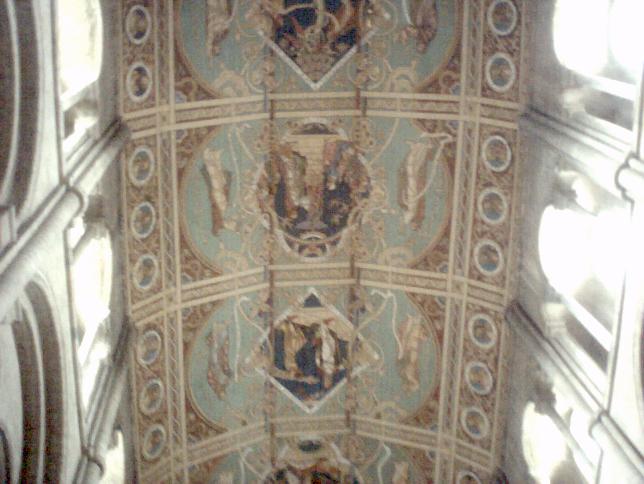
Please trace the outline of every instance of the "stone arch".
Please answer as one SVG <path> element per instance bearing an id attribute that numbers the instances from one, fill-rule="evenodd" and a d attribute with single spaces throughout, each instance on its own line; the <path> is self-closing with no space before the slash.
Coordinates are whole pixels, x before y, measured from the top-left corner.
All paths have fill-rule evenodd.
<path id="1" fill-rule="evenodd" d="M 43 473 L 45 482 L 56 482 L 60 480 L 63 457 L 64 410 L 63 397 L 63 354 L 55 316 L 45 290 L 42 285 L 33 281 L 26 287 L 26 293 L 32 308 L 37 323 L 40 340 L 41 355 L 44 366 L 43 376 L 44 390 L 44 399 L 46 414 L 44 433 L 44 450 L 46 456 Z"/>
<path id="2" fill-rule="evenodd" d="M 23 463 L 20 473 L 20 482 L 59 482 L 63 456 L 63 389 L 62 356 L 60 342 L 50 300 L 42 284 L 32 281 L 27 286 L 24 294 L 19 301 L 21 312 L 21 321 L 14 324 L 14 334 L 20 367 L 20 373 L 23 401 Z"/>
<path id="3" fill-rule="evenodd" d="M 31 306 L 26 298 L 22 297 L 20 302 L 21 312 L 13 326 L 20 371 L 23 411 L 23 435 L 22 464 L 19 478 L 20 482 L 38 482 L 42 480 L 44 460 L 44 433 L 45 411 L 42 355 L 38 330 Z"/>
<path id="4" fill-rule="evenodd" d="M 4 483 L 7 482 L 11 482 L 11 471 L 10 460 L 9 447 L 3 431 L 0 427 L 0 482 Z"/>
<path id="5" fill-rule="evenodd" d="M 11 463 L 9 457 L 9 445 L 4 435 L 4 432 L 0 428 L 0 482 L 8 482 L 11 478 Z"/>
<path id="6" fill-rule="evenodd" d="M 32 183 L 38 128 L 40 121 L 41 89 L 41 39 L 32 1 L 23 2 L 2 2 L 0 9 L 0 55 L 5 61 L 4 65 L 5 73 L 0 83 L 0 96 L 3 101 L 3 111 L 0 115 L 0 123 L 6 127 L 0 135 L 0 205 L 13 205 L 18 212 L 27 199 Z"/>
<path id="7" fill-rule="evenodd" d="M 0 124 L 4 127 L 0 132 L 0 203 L 4 203 L 9 191 L 15 166 L 15 158 L 18 114 L 20 99 L 18 94 L 19 84 L 19 62 L 17 42 L 17 26 L 12 2 L 1 2 L 0 7 L 0 58 L 4 59 L 3 74 L 0 78 L 0 97 L 2 101 L 3 108 L 0 114 Z"/>
<path id="8" fill-rule="evenodd" d="M 21 468 L 21 458 L 23 439 L 22 410 L 22 394 L 19 362 L 15 342 L 12 325 L 16 315 L 12 314 L 0 322 L 0 388 L 2 392 L 0 399 L 0 483 L 14 483 L 18 482 L 16 470 Z"/>

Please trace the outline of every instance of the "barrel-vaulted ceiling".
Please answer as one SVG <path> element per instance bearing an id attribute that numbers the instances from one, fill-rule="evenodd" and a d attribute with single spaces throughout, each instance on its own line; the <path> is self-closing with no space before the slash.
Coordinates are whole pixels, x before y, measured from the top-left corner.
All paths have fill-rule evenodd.
<path id="1" fill-rule="evenodd" d="M 121 109 L 133 136 L 122 157 L 129 311 L 136 337 L 132 355 L 132 395 L 135 412 L 137 471 L 141 482 L 486 482 L 498 463 L 503 428 L 505 329 L 502 314 L 512 289 L 517 165 L 517 125 L 521 93 L 522 0 L 122 0 Z"/>

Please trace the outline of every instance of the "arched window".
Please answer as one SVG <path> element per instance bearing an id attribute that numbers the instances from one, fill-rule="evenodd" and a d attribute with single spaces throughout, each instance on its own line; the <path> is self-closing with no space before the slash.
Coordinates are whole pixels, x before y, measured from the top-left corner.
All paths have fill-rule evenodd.
<path id="1" fill-rule="evenodd" d="M 633 122 L 633 102 L 636 96 L 636 84 L 642 72 L 644 32 L 641 28 L 641 20 L 644 16 L 644 3 L 640 0 L 557 0 L 552 25 L 554 51 L 559 62 L 579 77 L 574 83 L 577 87 L 563 93 L 564 103 L 574 110 L 582 109 L 589 116 L 631 131 Z"/>
<path id="2" fill-rule="evenodd" d="M 109 314 L 109 308 L 112 285 L 112 249 L 110 235 L 106 227 L 97 224 L 90 227 L 79 243 L 72 270 L 75 306 L 81 333 L 83 339 L 85 334 L 95 332 L 97 327 Z"/>
<path id="3" fill-rule="evenodd" d="M 67 156 L 77 148 L 90 128 L 95 125 L 98 118 L 97 97 L 98 93 L 97 84 L 101 71 L 103 52 L 103 27 L 100 0 L 58 0 L 56 5 L 58 70 L 60 104 L 64 114 L 64 151 Z"/>
<path id="4" fill-rule="evenodd" d="M 607 210 L 595 215 L 572 209 L 558 209 L 551 205 L 544 210 L 541 220 L 539 234 L 539 251 L 542 267 L 551 285 L 560 293 L 573 294 L 593 276 L 608 290 L 619 286 L 623 272 L 625 262 L 620 253 L 616 253 L 610 249 L 619 245 L 619 237 L 628 228 L 622 214 Z"/>
<path id="5" fill-rule="evenodd" d="M 596 74 L 605 66 L 608 56 L 608 34 L 606 21 L 610 0 L 558 0 L 553 21 L 553 36 L 555 52 L 560 62 L 571 70 L 590 75 Z M 583 10 L 583 21 L 580 21 L 580 15 Z"/>
<path id="6" fill-rule="evenodd" d="M 90 85 L 98 79 L 100 73 L 102 58 L 102 21 L 99 0 L 59 0 L 57 14 L 58 42 L 58 49 L 59 63 L 58 70 L 61 87 L 62 96 L 72 96 Z"/>
<path id="7" fill-rule="evenodd" d="M 592 222 L 590 216 L 567 209 L 558 209 L 551 205 L 546 208 L 541 219 L 539 234 L 539 252 L 543 270 L 550 283 L 557 291 L 567 293 L 574 292 L 590 275 L 591 252 L 587 243 L 592 230 Z"/>
<path id="8" fill-rule="evenodd" d="M 640 0 L 614 0 L 611 9 L 608 28 L 609 36 L 609 46 L 611 54 L 621 68 L 625 70 L 631 78 L 636 79 L 642 74 L 642 65 L 644 61 L 644 50 L 642 46 L 644 42 L 644 31 L 641 27 L 641 21 L 644 16 L 644 3 Z"/>
<path id="9" fill-rule="evenodd" d="M 639 22 L 644 15 L 644 4 L 639 0 L 558 0 L 553 21 L 554 48 L 560 62 L 568 68 L 586 75 L 601 75 L 620 80 L 633 80 L 641 74 L 644 52 L 641 47 L 644 42 L 644 35 Z M 583 11 L 583 21 L 579 20 Z"/>
<path id="10" fill-rule="evenodd" d="M 111 236 L 106 227 L 98 222 L 94 222 L 87 225 L 74 250 L 74 260 L 71 270 L 75 315 L 75 330 L 78 347 L 78 359 L 81 371 L 81 393 L 84 409 L 89 408 L 92 395 L 99 383 L 106 359 L 110 352 L 109 323 L 112 283 L 113 260 Z"/>
<path id="11" fill-rule="evenodd" d="M 541 311 L 549 334 L 565 351 L 598 390 L 605 388 L 610 357 L 615 344 L 615 327 L 617 322 L 625 265 L 624 234 L 628 233 L 630 222 L 628 212 L 611 196 L 588 178 L 575 170 L 557 170 L 550 204 L 542 211 L 538 232 L 538 255 L 541 268 L 549 286 Z"/>
<path id="12" fill-rule="evenodd" d="M 549 483 L 551 475 L 555 469 L 566 457 L 567 448 L 565 439 L 551 418 L 536 411 L 534 402 L 529 402 L 524 410 L 522 422 L 522 441 L 523 453 L 530 473 L 539 483 Z"/>

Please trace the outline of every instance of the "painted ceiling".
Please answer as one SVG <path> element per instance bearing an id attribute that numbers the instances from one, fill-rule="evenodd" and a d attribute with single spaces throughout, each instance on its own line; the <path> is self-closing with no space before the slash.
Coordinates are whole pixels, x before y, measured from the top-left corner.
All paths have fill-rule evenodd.
<path id="1" fill-rule="evenodd" d="M 521 0 L 121 0 L 121 111 L 133 134 L 122 158 L 129 312 L 136 336 L 132 354 L 132 397 L 135 411 L 137 472 L 141 482 L 486 482 L 497 466 L 503 430 L 505 335 L 503 308 L 511 296 L 518 158 L 517 123 L 521 102 L 523 9 Z"/>

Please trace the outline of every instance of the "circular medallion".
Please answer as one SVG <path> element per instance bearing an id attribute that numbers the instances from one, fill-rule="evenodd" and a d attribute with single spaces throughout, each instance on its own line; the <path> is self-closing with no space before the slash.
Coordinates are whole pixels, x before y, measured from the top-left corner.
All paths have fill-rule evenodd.
<path id="1" fill-rule="evenodd" d="M 148 381 L 142 389 L 139 395 L 139 406 L 142 412 L 147 415 L 150 415 L 158 411 L 161 407 L 164 396 L 164 386 L 160 379 L 154 379 Z"/>
<path id="2" fill-rule="evenodd" d="M 143 457 L 147 460 L 153 460 L 158 458 L 164 450 L 166 442 L 166 432 L 163 426 L 159 424 L 155 424 L 147 429 L 144 435 L 142 447 L 142 451 Z"/>
<path id="3" fill-rule="evenodd" d="M 155 163 L 153 154 L 150 148 L 146 146 L 139 146 L 132 154 L 128 162 L 128 172 L 130 181 L 136 186 L 143 186 L 151 177 L 154 171 Z"/>
<path id="4" fill-rule="evenodd" d="M 371 193 L 371 183 L 364 159 L 358 149 L 343 131 L 322 120 L 308 120 L 292 130 L 276 143 L 274 156 L 267 161 L 257 183 L 259 206 L 264 213 L 275 220 L 278 234 L 286 248 L 307 259 L 328 256 L 341 242 L 345 232 L 359 217 L 358 212 Z"/>
<path id="5" fill-rule="evenodd" d="M 490 88 L 499 93 L 504 93 L 511 89 L 516 79 L 516 68 L 511 58 L 506 54 L 499 52 L 490 57 L 486 64 L 486 80 Z"/>
<path id="6" fill-rule="evenodd" d="M 506 36 L 512 33 L 516 29 L 518 15 L 516 7 L 511 0 L 495 0 L 488 9 L 487 18 L 490 29 L 498 36 Z"/>
<path id="7" fill-rule="evenodd" d="M 144 43 L 148 39 L 151 29 L 151 18 L 147 9 L 141 5 L 136 5 L 131 8 L 126 17 L 125 22 L 125 31 L 128 38 L 132 43 L 139 45 Z"/>
<path id="8" fill-rule="evenodd" d="M 494 135 L 486 139 L 483 146 L 482 155 L 484 161 L 486 165 L 491 171 L 498 172 L 503 172 L 508 168 L 512 160 L 512 151 L 509 144 L 506 139 L 498 135 Z"/>
<path id="9" fill-rule="evenodd" d="M 140 335 L 137 342 L 137 358 L 139 362 L 144 365 L 150 365 L 156 361 L 162 349 L 162 338 L 156 330 L 150 329 Z"/>
<path id="10" fill-rule="evenodd" d="M 126 79 L 126 89 L 131 100 L 135 102 L 142 102 L 149 96 L 152 89 L 152 76 L 148 67 L 141 62 L 137 62 L 130 66 Z"/>
<path id="11" fill-rule="evenodd" d="M 479 214 L 486 223 L 493 225 L 501 224 L 505 219 L 507 214 L 507 202 L 505 197 L 501 192 L 494 188 L 489 188 L 482 191 L 478 200 L 478 208 Z"/>
<path id="12" fill-rule="evenodd" d="M 488 349 L 494 346 L 497 340 L 497 330 L 491 318 L 487 314 L 480 313 L 471 318 L 468 323 L 468 332 L 471 339 L 476 345 L 483 349 Z"/>
<path id="13" fill-rule="evenodd" d="M 462 471 L 459 472 L 456 480 L 457 484 L 483 484 L 477 475 L 470 471 Z"/>
<path id="14" fill-rule="evenodd" d="M 460 419 L 463 430 L 472 438 L 478 440 L 485 438 L 489 432 L 489 422 L 482 409 L 475 407 L 468 407 L 461 412 L 461 417 Z"/>
<path id="15" fill-rule="evenodd" d="M 139 239 L 139 240 L 147 238 L 152 232 L 155 226 L 156 216 L 154 208 L 152 204 L 148 202 L 142 202 L 134 208 L 131 217 L 131 230 L 135 238 Z"/>
<path id="16" fill-rule="evenodd" d="M 492 389 L 494 381 L 490 370 L 484 363 L 477 361 L 471 362 L 466 366 L 465 373 L 466 381 L 471 391 L 479 395 L 486 395 L 490 393 Z"/>
<path id="17" fill-rule="evenodd" d="M 134 266 L 132 273 L 133 281 L 135 285 L 139 290 L 146 291 L 152 286 L 156 279 L 158 274 L 158 263 L 156 257 L 151 254 L 143 254 L 137 261 Z"/>
<path id="18" fill-rule="evenodd" d="M 476 267 L 483 275 L 490 276 L 494 276 L 500 273 L 504 265 L 504 262 L 501 248 L 497 243 L 487 239 L 479 242 L 476 246 L 474 252 L 474 262 Z"/>

